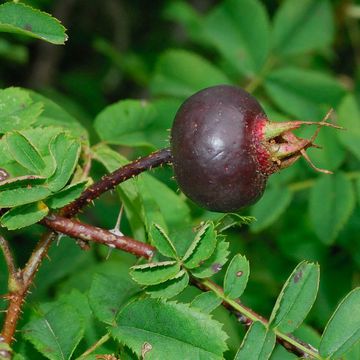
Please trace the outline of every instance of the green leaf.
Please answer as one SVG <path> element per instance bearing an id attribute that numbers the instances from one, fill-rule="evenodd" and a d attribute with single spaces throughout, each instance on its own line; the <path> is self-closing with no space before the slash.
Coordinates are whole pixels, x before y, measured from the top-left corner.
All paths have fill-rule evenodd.
<path id="1" fill-rule="evenodd" d="M 160 56 L 158 61 L 154 78 L 151 84 L 151 88 L 154 94 L 159 95 L 170 95 L 182 98 L 185 98 L 202 89 L 213 85 L 224 84 L 230 84 L 229 79 L 219 70 L 205 59 L 194 53 L 182 50 L 169 50 Z"/>
<path id="2" fill-rule="evenodd" d="M 235 360 L 265 360 L 269 359 L 273 351 L 275 346 L 276 338 L 275 333 L 268 329 L 260 322 L 256 320 L 251 326 L 247 332 L 239 349 L 234 359 Z"/>
<path id="3" fill-rule="evenodd" d="M 243 225 L 248 225 L 257 220 L 254 217 L 250 216 L 244 216 L 234 213 L 227 213 L 222 215 L 216 220 L 215 224 L 215 228 L 218 233 L 222 233 L 223 232 L 230 228 L 237 226 L 239 227 Z"/>
<path id="4" fill-rule="evenodd" d="M 164 17 L 168 20 L 174 21 L 184 26 L 191 39 L 197 41 L 202 45 L 206 39 L 204 39 L 203 32 L 204 30 L 201 16 L 197 12 L 192 5 L 187 3 L 183 1 L 172 1 L 166 3 L 164 13 Z"/>
<path id="5" fill-rule="evenodd" d="M 24 175 L 26 176 L 21 176 L 13 178 L 9 178 L 0 182 L 0 191 L 10 190 L 19 188 L 24 187 L 30 187 L 44 183 L 45 179 L 45 178 L 40 176 L 34 175 Z"/>
<path id="6" fill-rule="evenodd" d="M 51 141 L 50 146 L 50 151 L 55 161 L 56 165 L 56 169 L 53 175 L 49 178 L 47 183 L 51 191 L 55 192 L 61 189 L 66 185 L 73 173 L 77 164 L 80 153 L 81 147 L 78 141 L 72 138 L 68 135 L 64 133 L 60 133 Z"/>
<path id="7" fill-rule="evenodd" d="M 8 2 L 4 4 L 0 5 L 0 31 L 20 34 L 25 35 L 46 41 L 55 44 L 63 44 L 67 39 L 65 32 L 65 28 L 61 25 L 59 21 L 48 14 L 21 3 Z"/>
<path id="8" fill-rule="evenodd" d="M 181 228 L 190 223 L 190 210 L 184 198 L 171 189 L 161 181 L 146 173 L 143 173 L 141 178 L 143 184 L 142 189 L 146 188 L 148 192 L 156 203 L 167 226 L 173 231 L 180 227 Z M 149 228 L 151 224 L 149 221 Z"/>
<path id="9" fill-rule="evenodd" d="M 275 15 L 273 34 L 273 49 L 277 56 L 292 56 L 301 54 L 316 50 L 323 49 L 330 45 L 334 36 L 334 26 L 331 6 L 327 0 L 303 0 L 299 2 L 298 0 L 287 0 L 282 3 L 282 5 Z"/>
<path id="10" fill-rule="evenodd" d="M 227 348 L 225 341 L 227 336 L 221 329 L 221 324 L 214 320 L 208 315 L 201 312 L 184 304 L 173 302 L 167 302 L 151 299 L 139 300 L 128 305 L 122 310 L 117 319 L 117 326 L 113 328 L 111 332 L 112 336 L 123 344 L 129 347 L 139 356 L 147 350 L 147 357 L 154 359 L 193 359 L 195 354 L 197 359 L 218 360 L 223 359 L 223 353 Z"/>
<path id="11" fill-rule="evenodd" d="M 156 111 L 153 105 L 141 100 L 122 100 L 107 107 L 97 115 L 94 126 L 101 139 L 111 144 L 130 146 L 151 146 L 146 136 L 146 129 L 154 120 L 156 116 Z"/>
<path id="12" fill-rule="evenodd" d="M 293 193 L 286 188 L 273 187 L 266 190 L 261 200 L 252 207 L 251 215 L 257 220 L 250 225 L 251 230 L 255 232 L 259 232 L 269 226 L 277 220 L 284 212 L 290 204 L 293 196 Z"/>
<path id="13" fill-rule="evenodd" d="M 189 282 L 189 275 L 185 270 L 181 270 L 175 277 L 164 282 L 160 284 L 149 286 L 146 288 L 146 292 L 153 298 L 161 298 L 168 299 L 173 297 L 177 295 L 183 291 L 187 286 Z"/>
<path id="14" fill-rule="evenodd" d="M 9 208 L 21 205 L 27 204 L 41 200 L 42 200 L 51 195 L 51 191 L 44 185 L 29 185 L 26 187 L 21 187 L 9 190 L 0 191 L 0 208 Z"/>
<path id="15" fill-rule="evenodd" d="M 172 258 L 177 258 L 177 255 L 176 250 L 173 244 L 170 239 L 165 232 L 160 226 L 156 224 L 152 224 L 151 228 L 150 229 L 150 236 L 152 244 L 156 247 L 159 252 L 165 256 Z"/>
<path id="16" fill-rule="evenodd" d="M 49 208 L 56 209 L 60 208 L 68 204 L 78 198 L 85 189 L 87 184 L 87 181 L 84 181 L 72 184 L 71 184 L 65 187 L 59 192 L 53 195 L 46 200 L 46 204 L 47 204 Z M 1 197 L 1 192 L 0 195 Z"/>
<path id="17" fill-rule="evenodd" d="M 140 265 L 132 266 L 130 269 L 130 276 L 138 283 L 144 285 L 154 285 L 162 283 L 166 281 L 175 277 L 179 273 L 180 269 L 180 264 L 175 261 L 163 261 L 165 262 L 151 263 Z"/>
<path id="18" fill-rule="evenodd" d="M 204 20 L 204 33 L 209 43 L 213 44 L 230 64 L 242 74 L 248 77 L 253 76 L 259 72 L 268 56 L 270 40 L 270 36 L 269 22 L 266 10 L 262 3 L 256 0 L 226 0 L 209 13 Z"/>
<path id="19" fill-rule="evenodd" d="M 192 275 L 199 278 L 205 278 L 210 277 L 219 272 L 227 261 L 227 258 L 229 254 L 228 247 L 229 247 L 229 243 L 223 240 L 219 240 L 217 245 L 213 254 L 198 267 L 191 270 Z"/>
<path id="20" fill-rule="evenodd" d="M 315 232 L 322 241 L 326 244 L 331 244 L 348 220 L 353 211 L 355 204 L 355 196 L 353 187 L 351 181 L 347 179 L 345 175 L 340 172 L 334 175 L 320 177 L 312 188 L 310 194 L 309 213 L 313 226 Z"/>
<path id="21" fill-rule="evenodd" d="M 359 124 L 360 114 L 360 110 L 355 98 L 353 95 L 349 95 L 344 98 L 339 107 L 338 112 L 338 123 L 345 128 L 345 130 L 337 132 L 338 137 L 342 144 L 350 151 L 360 160 L 360 149 L 359 145 L 360 139 L 360 129 Z"/>
<path id="22" fill-rule="evenodd" d="M 18 132 L 14 132 L 6 135 L 6 139 L 9 150 L 15 160 L 20 164 L 29 170 L 34 174 L 42 175 L 46 165 L 38 150 L 33 146 L 25 136 Z"/>
<path id="23" fill-rule="evenodd" d="M 278 297 L 270 318 L 270 326 L 284 333 L 291 333 L 303 322 L 314 303 L 318 292 L 320 271 L 318 265 L 303 261 L 296 267 L 284 285 Z"/>
<path id="24" fill-rule="evenodd" d="M 321 340 L 319 351 L 322 357 L 337 359 L 347 352 L 353 345 L 360 340 L 360 314 L 359 310 L 360 306 L 360 288 L 356 288 L 345 297 L 338 306 L 327 324 Z"/>
<path id="25" fill-rule="evenodd" d="M 40 101 L 44 106 L 44 110 L 36 121 L 34 125 L 37 126 L 50 128 L 50 126 L 57 127 L 57 128 L 61 127 L 64 132 L 64 130 L 69 130 L 73 136 L 81 138 L 85 142 L 88 138 L 88 133 L 86 129 L 71 115 L 61 107 L 57 104 L 48 98 L 38 93 L 29 90 L 28 92 L 34 101 Z"/>
<path id="26" fill-rule="evenodd" d="M 73 353 L 83 336 L 84 329 L 82 317 L 76 309 L 68 304 L 60 304 L 53 308 L 42 317 L 32 320 L 23 328 L 22 333 L 25 339 L 31 342 L 39 352 L 49 359 L 52 360 L 61 360 L 70 359 Z"/>
<path id="27" fill-rule="evenodd" d="M 285 67 L 272 71 L 267 77 L 265 83 L 265 87 L 268 94 L 278 107 L 287 113 L 297 118 L 304 120 L 309 119 L 315 121 L 320 121 L 324 114 L 322 107 L 326 109 L 337 106 L 341 99 L 345 94 L 345 90 L 336 79 L 324 73 L 312 70 L 308 70 L 292 67 Z"/>
<path id="28" fill-rule="evenodd" d="M 216 247 L 217 241 L 216 232 L 214 228 L 214 224 L 212 222 L 208 222 L 201 226 L 194 239 L 194 240 L 186 252 L 183 258 L 183 262 L 185 266 L 190 269 L 194 268 L 200 265 L 200 263 L 208 259 L 213 253 Z"/>
<path id="29" fill-rule="evenodd" d="M 111 275 L 95 274 L 91 284 L 88 296 L 89 300 L 89 304 L 95 316 L 101 321 L 107 324 L 113 325 L 117 314 L 123 305 L 128 301 L 140 290 L 137 284 L 136 284 L 128 277 L 122 276 L 120 279 L 119 276 Z"/>
<path id="30" fill-rule="evenodd" d="M 11 230 L 22 228 L 36 223 L 42 219 L 48 214 L 49 210 L 47 206 L 43 202 L 39 201 L 39 202 L 23 205 L 13 208 L 5 213 L 1 218 L 1 225 Z"/>
<path id="31" fill-rule="evenodd" d="M 21 130 L 28 127 L 36 121 L 37 117 L 41 114 L 43 107 L 42 103 L 38 102 L 34 103 L 30 97 L 27 91 L 19 88 L 12 87 L 0 90 L 0 104 L 1 108 L 0 119 L 0 135 L 9 131 Z M 3 5 L 0 5 L 0 10 Z"/>
<path id="32" fill-rule="evenodd" d="M 219 306 L 221 305 L 222 301 L 222 300 L 218 295 L 211 291 L 207 291 L 200 294 L 195 297 L 191 303 L 190 306 L 198 309 L 202 312 L 209 314 Z"/>
<path id="33" fill-rule="evenodd" d="M 246 287 L 248 281 L 250 270 L 249 263 L 245 256 L 238 254 L 233 257 L 227 269 L 224 279 L 224 293 L 228 298 L 234 299 L 240 297 L 244 291 Z"/>

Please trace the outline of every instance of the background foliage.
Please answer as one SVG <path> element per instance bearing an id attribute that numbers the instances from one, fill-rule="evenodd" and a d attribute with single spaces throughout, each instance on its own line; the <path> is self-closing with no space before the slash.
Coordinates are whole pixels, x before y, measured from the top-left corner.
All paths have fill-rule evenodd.
<path id="1" fill-rule="evenodd" d="M 332 177 L 315 173 L 303 160 L 271 178 L 265 195 L 256 205 L 240 212 L 258 219 L 249 225 L 226 230 L 231 257 L 238 253 L 245 254 L 252 267 L 247 287 L 241 298 L 246 305 L 269 318 L 278 295 L 287 278 L 300 261 L 318 262 L 322 271 L 318 297 L 306 321 L 295 333 L 318 348 L 321 332 L 340 300 L 359 284 L 360 252 L 360 145 L 359 71 L 360 51 L 359 7 L 356 2 L 315 0 L 257 1 L 245 0 L 205 1 L 126 1 L 106 0 L 101 2 L 33 0 L 25 3 L 53 14 L 66 26 L 69 39 L 63 48 L 35 40 L 45 36 L 36 29 L 29 29 L 33 38 L 3 32 L 0 39 L 0 84 L 3 89 L 10 86 L 26 87 L 37 92 L 15 89 L 0 90 L 1 103 L 10 95 L 27 104 L 28 114 L 20 108 L 9 108 L 8 112 L 16 112 L 21 120 L 19 128 L 52 125 L 47 141 L 39 132 L 29 130 L 25 138 L 16 133 L 6 135 L 7 144 L 22 144 L 24 151 L 32 154 L 31 162 L 14 165 L 13 158 L 22 157 L 13 150 L 9 159 L 2 147 L 0 166 L 10 168 L 16 176 L 28 173 L 25 168 L 45 178 L 52 192 L 44 194 L 39 184 L 32 201 L 44 201 L 45 207 L 56 208 L 62 206 L 52 194 L 64 189 L 78 159 L 78 146 L 88 148 L 94 159 L 91 176 L 95 179 L 132 159 L 168 145 L 168 131 L 178 107 L 185 98 L 201 88 L 219 83 L 236 84 L 246 88 L 258 98 L 271 120 L 296 119 L 319 121 L 332 106 L 336 111 L 335 121 L 348 130 L 321 129 L 317 143 L 325 149 L 308 151 L 316 165 L 336 172 Z M 14 348 L 26 358 L 41 358 L 40 352 L 53 345 L 58 337 L 39 343 L 36 333 L 55 319 L 63 319 L 64 323 L 54 323 L 55 334 L 67 328 L 66 338 L 60 334 L 62 354 L 52 354 L 49 359 L 70 358 L 73 353 L 78 356 L 106 332 L 106 327 L 114 322 L 114 311 L 104 304 L 104 297 L 118 309 L 139 289 L 128 275 L 128 268 L 136 263 L 135 257 L 114 251 L 107 260 L 107 249 L 96 245 L 86 252 L 80 250 L 72 240 L 64 239 L 50 251 L 51 262 L 45 261 L 37 275 L 36 287 L 26 304 L 21 326 L 22 332 Z M 122 185 L 118 192 L 125 209 L 121 231 L 139 240 L 145 240 L 153 222 L 159 224 L 175 243 L 177 252 L 184 257 L 194 235 L 192 227 L 207 219 L 216 220 L 221 215 L 203 211 L 179 194 L 170 168 L 163 168 Z M 80 217 L 88 222 L 106 228 L 113 228 L 120 205 L 118 197 L 113 194 L 100 199 Z M 39 225 L 11 232 L 1 229 L 11 242 L 19 265 L 23 265 L 43 230 Z M 216 308 L 212 317 L 223 323 L 228 337 L 225 358 L 234 358 L 245 330 L 224 309 Z M 123 323 L 142 320 L 134 318 L 160 305 L 150 298 L 128 305 L 121 315 Z M 59 174 L 53 174 L 51 155 L 56 159 L 56 147 L 69 149 L 70 164 Z M 178 316 L 179 323 L 191 321 L 189 306 L 169 302 L 166 306 L 167 316 Z M 113 331 L 114 338 L 127 339 L 126 346 L 136 347 L 136 334 L 127 334 L 125 325 Z M 219 344 L 204 338 L 200 342 L 210 341 L 214 354 L 222 354 L 224 335 L 214 322 L 213 331 L 218 333 Z M 200 291 L 188 286 L 176 299 L 189 304 Z M 0 257 L 0 292 L 5 294 L 7 274 L 4 262 Z M 99 348 L 100 353 L 115 353 L 118 349 L 117 343 L 111 339 Z M 6 123 L 6 112 L 1 113 L 0 134 L 16 129 L 13 122 Z M 277 345 L 271 359 L 290 359 L 295 357 Z M 71 190 L 80 192 L 86 183 L 79 172 Z M 358 344 L 345 359 L 359 359 L 360 348 Z M 51 154 L 43 146 L 58 132 Z M 72 140 L 55 128 L 67 128 L 77 140 Z M 224 280 L 228 295 L 239 290 L 230 287 L 231 279 Z M 9 26 L 5 24 L 0 11 L 0 30 L 9 31 Z M 161 329 L 166 325 L 159 319 L 148 319 Z M 122 348 L 122 358 L 133 357 L 127 348 Z M 45 210 L 43 206 L 34 213 L 41 217 Z M 216 281 L 223 281 L 223 271 L 216 275 Z M 56 36 L 47 41 L 62 43 Z M 330 347 L 322 343 L 324 354 Z M 274 315 L 278 327 L 282 320 Z M 254 326 L 253 333 L 263 331 Z M 312 133 L 304 129 L 302 136 Z"/>

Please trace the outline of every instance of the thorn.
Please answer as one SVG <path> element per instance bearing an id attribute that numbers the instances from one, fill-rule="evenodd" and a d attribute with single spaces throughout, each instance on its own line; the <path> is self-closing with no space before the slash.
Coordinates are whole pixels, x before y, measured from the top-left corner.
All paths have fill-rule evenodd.
<path id="1" fill-rule="evenodd" d="M 113 249 L 114 248 L 109 246 L 107 254 L 105 260 L 108 260 L 109 259 Z"/>
<path id="2" fill-rule="evenodd" d="M 56 246 L 59 246 L 61 240 L 64 236 L 64 234 L 60 233 L 58 233 L 57 236 L 56 242 Z"/>
<path id="3" fill-rule="evenodd" d="M 117 218 L 116 223 L 114 228 L 110 230 L 109 231 L 115 235 L 120 236 L 124 236 L 124 235 L 120 230 L 120 226 L 123 213 L 124 205 L 123 207 L 123 203 L 120 208 L 120 210 Z"/>

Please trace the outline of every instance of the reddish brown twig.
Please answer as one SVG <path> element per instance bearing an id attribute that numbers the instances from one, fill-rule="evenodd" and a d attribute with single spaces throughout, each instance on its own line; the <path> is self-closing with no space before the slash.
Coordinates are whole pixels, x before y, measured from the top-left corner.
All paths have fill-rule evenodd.
<path id="1" fill-rule="evenodd" d="M 147 259 L 151 259 L 155 253 L 156 249 L 150 245 L 133 239 L 126 236 L 119 236 L 114 234 L 110 231 L 83 223 L 78 221 L 68 219 L 55 214 L 51 214 L 43 219 L 40 223 L 52 230 L 69 236 L 75 239 L 81 239 L 87 241 L 92 241 L 109 246 L 111 248 L 116 248 L 133 254 L 138 257 L 143 257 Z"/>
<path id="2" fill-rule="evenodd" d="M 95 183 L 85 190 L 80 197 L 68 205 L 61 209 L 60 214 L 66 217 L 73 217 L 83 208 L 105 192 L 114 188 L 119 184 L 137 175 L 146 170 L 149 170 L 155 167 L 171 162 L 171 152 L 169 148 L 165 148 L 155 152 L 146 157 L 141 158 L 126 165 L 111 173 L 106 175 L 99 181 Z"/>

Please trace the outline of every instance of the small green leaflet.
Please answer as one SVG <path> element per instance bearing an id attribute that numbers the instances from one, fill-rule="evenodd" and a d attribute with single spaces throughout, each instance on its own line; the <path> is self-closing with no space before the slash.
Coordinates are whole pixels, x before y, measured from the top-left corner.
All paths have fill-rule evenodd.
<path id="1" fill-rule="evenodd" d="M 78 161 L 80 153 L 81 147 L 79 142 L 68 135 L 64 133 L 61 133 L 51 140 L 50 147 L 50 151 L 55 161 L 56 165 L 56 169 L 53 175 L 48 179 L 47 183 L 51 191 L 56 192 L 63 188 L 67 183 L 72 175 Z"/>
<path id="2" fill-rule="evenodd" d="M 46 165 L 38 150 L 33 146 L 25 136 L 18 132 L 14 132 L 6 135 L 6 139 L 9 150 L 15 161 L 29 170 L 33 174 L 42 175 L 45 169 Z"/>
<path id="3" fill-rule="evenodd" d="M 59 21 L 48 14 L 21 3 L 8 2 L 0 6 L 0 31 L 25 35 L 46 41 L 55 44 L 63 44 L 67 39 L 65 32 L 65 28 L 61 25 Z"/>
<path id="4" fill-rule="evenodd" d="M 360 288 L 356 288 L 348 294 L 340 303 L 327 324 L 321 340 L 319 351 L 322 357 L 338 359 L 360 340 Z"/>
<path id="5" fill-rule="evenodd" d="M 205 313 L 209 314 L 219 306 L 221 305 L 222 301 L 222 299 L 216 294 L 212 291 L 208 291 L 200 294 L 195 297 L 191 303 L 190 306 L 196 308 Z"/>
<path id="6" fill-rule="evenodd" d="M 254 217 L 250 216 L 244 216 L 234 213 L 228 213 L 221 215 L 215 222 L 215 228 L 218 233 L 221 233 L 225 231 L 230 228 L 237 226 L 248 225 L 252 223 L 257 220 Z"/>
<path id="7" fill-rule="evenodd" d="M 94 126 L 101 139 L 111 144 L 130 146 L 152 146 L 145 136 L 146 132 L 145 129 L 152 123 L 156 116 L 156 111 L 153 105 L 147 102 L 139 100 L 122 100 L 107 107 L 97 115 Z"/>
<path id="8" fill-rule="evenodd" d="M 235 360 L 265 360 L 269 359 L 274 348 L 275 347 L 276 337 L 275 333 L 273 331 L 269 330 L 260 322 L 256 320 L 251 326 L 247 332 L 239 349 L 234 359 Z"/>
<path id="9" fill-rule="evenodd" d="M 61 360 L 70 359 L 73 353 L 83 336 L 84 329 L 83 320 L 77 309 L 68 304 L 60 304 L 41 317 L 30 321 L 22 330 L 23 336 L 34 345 L 37 350 L 46 357 L 51 360 Z"/>
<path id="10" fill-rule="evenodd" d="M 150 85 L 152 90 L 155 95 L 170 95 L 181 98 L 185 98 L 202 89 L 213 85 L 222 84 L 231 84 L 230 80 L 218 68 L 214 66 L 205 59 L 194 53 L 183 50 L 168 50 L 160 56 L 156 68 L 155 75 Z"/>
<path id="11" fill-rule="evenodd" d="M 29 185 L 26 187 L 21 187 L 9 190 L 0 191 L 0 208 L 9 208 L 30 203 L 37 201 L 42 200 L 51 195 L 51 192 L 46 185 Z"/>
<path id="12" fill-rule="evenodd" d="M 11 230 L 22 228 L 36 223 L 42 219 L 48 214 L 49 210 L 47 206 L 41 201 L 38 202 L 19 206 L 13 208 L 5 213 L 0 219 L 1 225 Z"/>
<path id="13" fill-rule="evenodd" d="M 140 290 L 139 286 L 132 281 L 129 277 L 111 275 L 95 274 L 91 284 L 88 296 L 89 300 L 89 304 L 94 314 L 100 321 L 110 325 L 113 325 L 116 315 L 122 306 L 134 296 Z"/>
<path id="14" fill-rule="evenodd" d="M 343 100 L 340 105 L 338 111 L 338 123 L 345 128 L 345 130 L 336 132 L 341 143 L 359 159 L 360 159 L 360 129 L 359 125 L 360 111 L 357 101 L 353 95 L 347 95 Z"/>
<path id="15" fill-rule="evenodd" d="M 277 56 L 293 56 L 309 52 L 314 50 L 323 49 L 331 44 L 334 34 L 334 25 L 331 7 L 327 0 L 288 0 L 283 2 L 280 8 L 275 15 L 274 21 L 273 38 L 273 49 Z"/>
<path id="16" fill-rule="evenodd" d="M 190 269 L 197 267 L 202 262 L 209 258 L 213 253 L 215 249 L 217 241 L 215 228 L 213 222 L 208 222 L 201 226 L 200 230 L 197 233 L 192 243 L 184 255 L 183 260 L 184 266 Z"/>
<path id="17" fill-rule="evenodd" d="M 255 232 L 259 232 L 267 227 L 277 220 L 290 204 L 293 196 L 293 193 L 286 188 L 281 188 L 275 187 L 267 189 L 264 195 L 260 201 L 253 206 L 251 213 L 256 219 L 250 226 L 251 230 Z M 268 209 L 271 208 L 271 211 Z"/>
<path id="18" fill-rule="evenodd" d="M 41 113 L 44 105 L 40 102 L 33 102 L 26 90 L 19 88 L 11 87 L 0 90 L 0 106 L 1 110 L 0 117 L 0 134 L 7 133 L 5 132 L 25 129 L 33 124 Z M 0 5 L 0 10 L 3 5 Z"/>
<path id="19" fill-rule="evenodd" d="M 24 187 L 31 187 L 40 184 L 44 183 L 45 179 L 45 178 L 40 176 L 34 175 L 24 175 L 26 176 L 21 176 L 13 178 L 9 178 L 0 182 L 0 191 L 10 190 L 19 188 Z"/>
<path id="20" fill-rule="evenodd" d="M 334 78 L 322 72 L 311 70 L 306 70 L 294 67 L 284 67 L 279 69 L 274 70 L 268 74 L 265 83 L 265 88 L 267 93 L 279 108 L 291 115 L 304 120 L 320 121 L 324 115 L 321 106 L 325 107 L 328 109 L 337 105 L 345 94 L 345 90 L 341 84 Z"/>
<path id="21" fill-rule="evenodd" d="M 266 10 L 261 1 L 247 0 L 226 0 L 216 7 L 204 18 L 203 25 L 203 32 L 206 40 L 211 44 L 216 47 L 222 56 L 241 74 L 249 78 L 259 73 L 267 58 L 269 50 L 270 38 L 270 25 Z M 251 14 L 251 16 L 244 16 L 244 14 Z"/>
<path id="22" fill-rule="evenodd" d="M 303 261 L 296 267 L 284 285 L 278 297 L 269 321 L 271 328 L 275 328 L 284 333 L 291 333 L 303 322 L 314 303 L 318 292 L 320 271 L 319 270 L 319 265 L 310 263 Z"/>
<path id="23" fill-rule="evenodd" d="M 227 269 L 224 279 L 224 294 L 231 299 L 235 299 L 241 296 L 245 289 L 248 281 L 250 270 L 249 263 L 245 256 L 238 254 L 233 257 Z"/>
<path id="24" fill-rule="evenodd" d="M 81 137 L 82 141 L 88 142 L 88 137 L 89 135 L 87 131 L 78 121 L 78 120 L 71 115 L 60 106 L 48 98 L 40 94 L 30 90 L 28 92 L 34 101 L 40 101 L 44 106 L 44 110 L 36 121 L 34 125 L 37 126 L 50 128 L 51 127 L 61 128 L 63 132 L 65 130 L 70 132 L 73 136 L 77 137 Z"/>
<path id="25" fill-rule="evenodd" d="M 181 270 L 175 277 L 168 280 L 160 284 L 149 286 L 146 288 L 146 292 L 153 298 L 161 298 L 168 299 L 173 297 L 177 295 L 183 291 L 187 287 L 189 280 L 189 275 L 185 270 Z"/>
<path id="26" fill-rule="evenodd" d="M 215 360 L 219 360 L 223 359 L 223 353 L 227 348 L 225 341 L 227 336 L 221 329 L 221 324 L 211 318 L 210 316 L 190 307 L 186 304 L 172 302 L 168 302 L 152 299 L 142 299 L 144 300 L 135 301 L 126 306 L 120 313 L 117 319 L 117 325 L 112 329 L 111 333 L 113 337 L 123 344 L 131 348 L 139 357 L 142 356 L 149 359 L 193 359 L 195 354 L 197 359 Z"/>
<path id="27" fill-rule="evenodd" d="M 332 244 L 339 232 L 347 222 L 353 211 L 356 202 L 354 190 L 351 181 L 347 179 L 343 173 L 339 172 L 331 176 L 323 176 L 318 179 L 312 188 L 310 194 L 309 213 L 315 232 L 322 241 L 326 244 Z"/>
<path id="28" fill-rule="evenodd" d="M 51 208 L 53 209 L 57 209 L 62 207 L 68 204 L 74 200 L 78 198 L 85 189 L 87 184 L 87 181 L 83 181 L 77 183 L 71 184 L 65 187 L 60 191 L 50 197 L 46 200 L 46 204 Z M 0 195 L 1 197 L 1 192 Z"/>
<path id="29" fill-rule="evenodd" d="M 172 258 L 177 258 L 177 255 L 176 250 L 173 244 L 170 239 L 165 232 L 160 226 L 156 224 L 152 224 L 151 228 L 150 229 L 150 236 L 152 243 L 157 249 L 159 252 L 165 256 Z"/>
<path id="30" fill-rule="evenodd" d="M 205 278 L 210 277 L 219 272 L 227 261 L 227 258 L 229 254 L 228 247 L 229 249 L 229 243 L 223 240 L 219 240 L 217 245 L 213 254 L 198 267 L 191 270 L 192 275 L 199 278 Z"/>
<path id="31" fill-rule="evenodd" d="M 166 281 L 175 277 L 179 273 L 180 269 L 180 264 L 176 261 L 163 261 L 165 262 L 150 263 L 142 265 L 132 266 L 130 269 L 130 275 L 134 281 L 142 285 L 154 285 L 162 283 Z"/>

